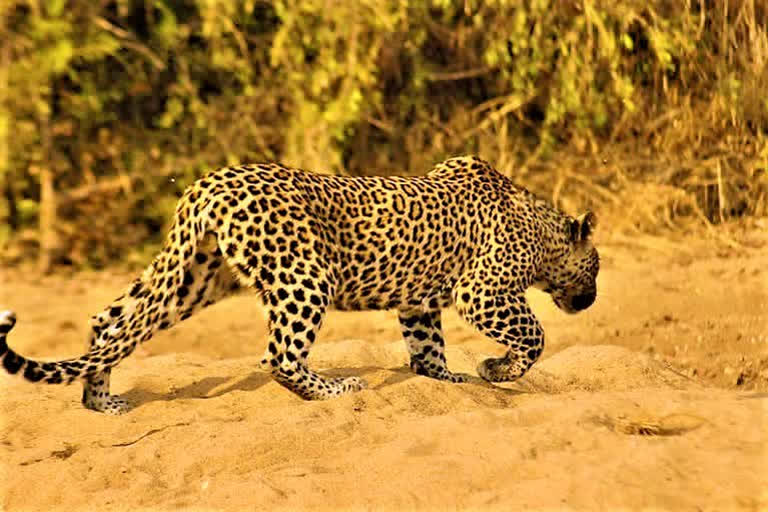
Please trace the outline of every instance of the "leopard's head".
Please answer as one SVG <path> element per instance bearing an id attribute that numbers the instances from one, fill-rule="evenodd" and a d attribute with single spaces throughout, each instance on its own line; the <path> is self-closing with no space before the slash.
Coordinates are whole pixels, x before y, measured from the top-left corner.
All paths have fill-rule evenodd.
<path id="1" fill-rule="evenodd" d="M 563 227 L 564 236 L 557 238 L 566 242 L 552 250 L 552 255 L 543 266 L 535 284 L 545 292 L 550 293 L 556 305 L 565 312 L 573 314 L 586 309 L 594 303 L 597 294 L 596 281 L 599 269 L 599 258 L 598 253 L 592 242 L 592 235 L 598 221 L 594 213 L 588 212 L 576 218 L 567 218 Z"/>

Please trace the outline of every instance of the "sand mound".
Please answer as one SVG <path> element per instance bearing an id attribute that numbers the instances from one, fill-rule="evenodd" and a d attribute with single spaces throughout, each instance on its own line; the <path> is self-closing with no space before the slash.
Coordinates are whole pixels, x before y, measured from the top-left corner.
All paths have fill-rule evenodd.
<path id="1" fill-rule="evenodd" d="M 414 375 L 406 368 L 407 356 L 394 312 L 330 312 L 311 357 L 312 366 L 330 375 L 360 375 L 371 383 L 367 391 L 324 402 L 305 402 L 280 387 L 258 368 L 267 333 L 252 296 L 236 297 L 216 305 L 152 339 L 143 352 L 154 357 L 130 357 L 113 373 L 113 388 L 137 405 L 129 415 L 113 418 L 86 411 L 79 404 L 81 387 L 39 387 L 0 374 L 0 510 L 356 510 L 768 510 L 768 413 L 766 335 L 765 254 L 708 257 L 704 239 L 679 262 L 650 249 L 601 249 L 600 297 L 593 307 L 578 316 L 563 315 L 546 296 L 531 294 L 531 301 L 548 335 L 545 356 L 521 381 L 495 386 L 478 379 L 457 386 Z M 85 313 L 99 310 L 120 292 L 130 277 L 106 274 L 36 277 L 4 274 L 0 268 L 0 302 L 16 309 L 21 320 L 11 334 L 10 345 L 29 356 L 70 356 L 79 353 L 86 337 Z M 443 316 L 450 369 L 473 375 L 480 360 L 501 355 L 504 348 L 481 337 L 450 308 Z M 644 354 L 648 348 L 697 377 L 692 381 Z M 589 346 L 595 341 L 623 346 Z"/>
<path id="2" fill-rule="evenodd" d="M 543 361 L 523 381 L 496 387 L 478 379 L 457 386 L 414 375 L 405 366 L 406 354 L 401 342 L 377 345 L 355 339 L 318 345 L 312 364 L 332 375 L 363 375 L 372 386 L 366 391 L 323 402 L 304 402 L 275 383 L 258 367 L 259 357 L 218 360 L 183 353 L 127 361 L 114 373 L 114 388 L 137 405 L 129 415 L 115 418 L 88 412 L 79 406 L 80 387 L 42 387 L 4 378 L 0 414 L 4 420 L 2 446 L 3 509 L 135 510 L 190 509 L 390 509 L 481 508 L 489 510 L 572 507 L 586 509 L 625 507 L 680 509 L 700 504 L 703 495 L 711 508 L 726 508 L 740 498 L 755 506 L 766 503 L 764 462 L 765 432 L 752 427 L 765 418 L 765 398 L 701 389 L 642 355 L 612 346 L 574 347 Z M 470 373 L 483 356 L 460 347 L 448 349 L 453 369 Z M 686 479 L 687 492 L 665 491 L 672 477 Z M 739 488 L 721 487 L 721 483 L 739 479 Z M 640 482 L 644 485 L 626 486 L 619 482 Z"/>
<path id="3" fill-rule="evenodd" d="M 645 387 L 666 387 L 677 389 L 695 386 L 695 382 L 669 367 L 644 354 L 634 352 L 622 347 L 610 345 L 586 346 L 574 345 L 542 361 L 533 368 L 528 380 L 535 385 L 556 391 L 582 390 L 589 391 L 609 390 L 616 391 L 630 390 Z"/>

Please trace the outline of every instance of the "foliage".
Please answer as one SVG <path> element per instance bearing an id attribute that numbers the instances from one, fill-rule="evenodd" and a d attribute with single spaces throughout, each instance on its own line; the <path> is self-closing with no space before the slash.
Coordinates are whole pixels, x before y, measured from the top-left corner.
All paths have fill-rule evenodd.
<path id="1" fill-rule="evenodd" d="M 56 241 L 57 260 L 89 264 L 126 256 L 126 249 L 158 240 L 175 198 L 187 183 L 214 166 L 244 161 L 275 160 L 320 171 L 350 173 L 422 173 L 442 157 L 476 152 L 557 200 L 581 195 L 608 204 L 632 183 L 669 186 L 698 200 L 690 203 L 715 222 L 726 213 L 765 213 L 768 115 L 768 5 L 761 0 L 616 2 L 532 0 L 270 0 L 5 0 L 0 7 L 0 239 L 38 239 L 52 221 L 43 211 L 54 210 Z M 706 208 L 712 187 L 716 187 L 716 216 Z M 94 230 L 106 221 L 126 229 Z M 552 164 L 566 160 L 567 170 Z M 56 194 L 44 193 L 49 182 Z"/>

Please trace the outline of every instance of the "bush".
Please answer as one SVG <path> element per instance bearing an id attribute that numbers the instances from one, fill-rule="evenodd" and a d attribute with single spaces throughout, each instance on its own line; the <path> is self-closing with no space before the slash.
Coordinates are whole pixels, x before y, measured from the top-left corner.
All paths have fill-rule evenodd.
<path id="1" fill-rule="evenodd" d="M 465 0 L 322 2 L 315 0 L 116 0 L 108 2 L 85 0 L 11 0 L 0 7 L 0 239 L 31 240 L 46 260 L 99 263 L 126 256 L 130 248 L 158 241 L 177 193 L 209 168 L 236 162 L 274 160 L 319 171 L 354 174 L 423 173 L 435 162 L 455 154 L 478 153 L 553 200 L 610 205 L 631 184 L 668 187 L 693 199 L 691 208 L 674 210 L 677 220 L 689 215 L 715 223 L 729 215 L 765 213 L 768 115 L 768 5 L 757 0 L 708 3 L 653 0 L 643 5 L 633 1 Z M 105 230 L 93 217 L 121 229 Z"/>

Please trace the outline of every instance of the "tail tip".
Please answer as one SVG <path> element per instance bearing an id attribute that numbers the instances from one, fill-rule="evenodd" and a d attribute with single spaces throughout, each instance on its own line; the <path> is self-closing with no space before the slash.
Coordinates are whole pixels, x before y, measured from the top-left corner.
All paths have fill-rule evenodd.
<path id="1" fill-rule="evenodd" d="M 8 333 L 15 324 L 17 320 L 16 315 L 13 311 L 8 310 L 0 311 L 0 333 Z"/>

